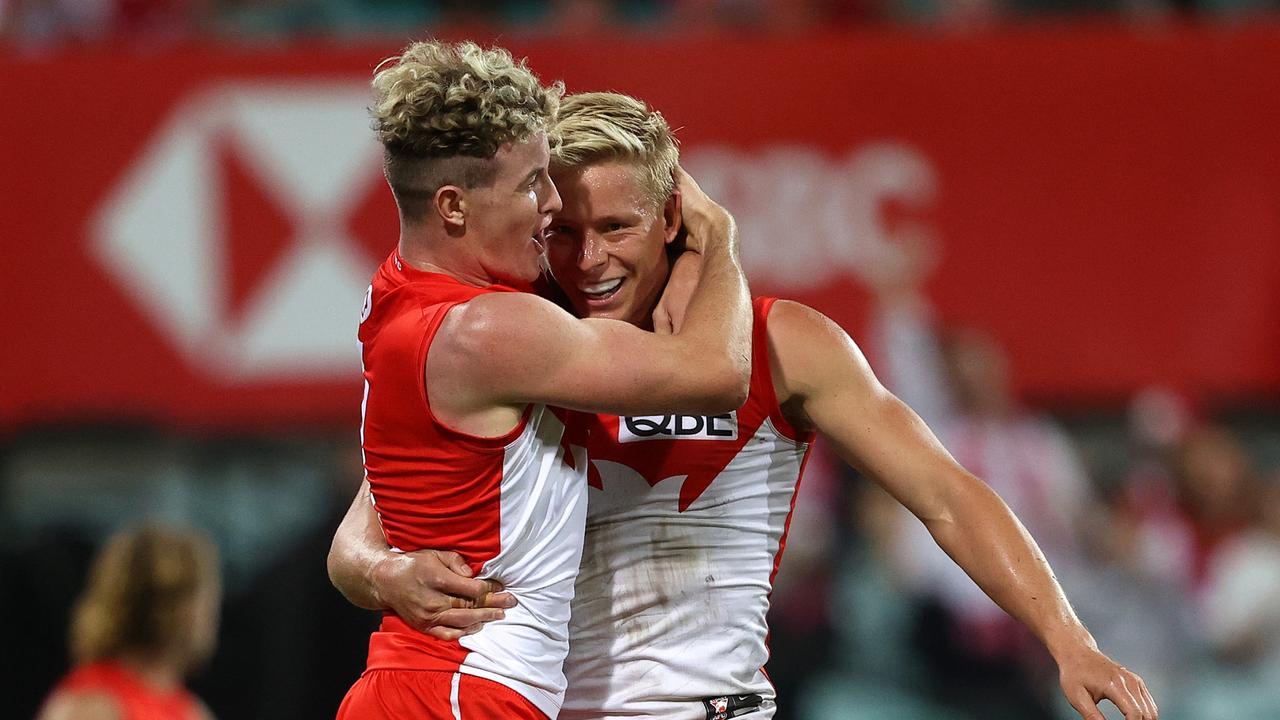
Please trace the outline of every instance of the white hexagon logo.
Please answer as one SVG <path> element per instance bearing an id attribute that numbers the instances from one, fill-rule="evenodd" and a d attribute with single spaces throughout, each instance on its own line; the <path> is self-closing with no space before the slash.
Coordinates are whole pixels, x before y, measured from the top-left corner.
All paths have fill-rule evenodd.
<path id="1" fill-rule="evenodd" d="M 354 204 L 370 192 L 369 183 L 381 182 L 380 153 L 366 116 L 367 87 L 359 83 L 290 84 L 286 85 L 234 84 L 200 91 L 179 106 L 130 168 L 90 223 L 93 254 L 194 365 L 229 381 L 312 380 L 350 374 L 359 362 L 355 341 L 359 305 L 376 262 L 343 229 Z M 224 174 L 214 154 L 215 141 L 226 144 L 278 207 L 289 216 L 294 230 L 275 263 L 262 267 L 239 312 L 232 312 L 229 301 L 232 261 L 226 224 Z"/>

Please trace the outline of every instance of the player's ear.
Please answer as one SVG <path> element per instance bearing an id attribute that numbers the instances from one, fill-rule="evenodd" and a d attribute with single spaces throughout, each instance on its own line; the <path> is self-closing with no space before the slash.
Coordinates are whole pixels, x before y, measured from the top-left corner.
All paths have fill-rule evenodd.
<path id="1" fill-rule="evenodd" d="M 680 192 L 674 192 L 665 202 L 663 208 L 664 230 L 664 243 L 669 244 L 673 242 L 678 235 L 682 226 L 681 201 Z"/>
<path id="2" fill-rule="evenodd" d="M 440 217 L 451 232 L 460 231 L 465 228 L 466 212 L 465 192 L 459 187 L 454 185 L 442 185 L 435 193 L 433 197 L 433 209 Z"/>

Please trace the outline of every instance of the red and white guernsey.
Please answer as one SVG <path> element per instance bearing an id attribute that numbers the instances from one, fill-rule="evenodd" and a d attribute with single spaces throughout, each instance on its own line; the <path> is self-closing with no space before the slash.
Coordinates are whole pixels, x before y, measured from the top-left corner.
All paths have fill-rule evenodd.
<path id="1" fill-rule="evenodd" d="M 452 430 L 433 417 L 423 373 L 433 339 L 449 309 L 485 293 L 515 291 L 501 286 L 471 287 L 445 275 L 414 270 L 394 252 L 375 274 L 366 301 L 360 329 L 365 385 L 362 433 L 365 469 L 386 540 L 394 549 L 407 552 L 425 548 L 454 549 L 462 555 L 478 577 L 496 579 L 518 598 L 519 605 L 475 634 L 456 641 L 441 641 L 415 631 L 389 612 L 370 642 L 368 669 L 430 670 L 468 674 L 498 682 L 520 693 L 550 717 L 557 715 L 566 684 L 562 663 L 567 655 L 570 606 L 581 556 L 586 508 L 585 448 L 566 431 L 567 413 L 540 405 L 530 405 L 517 428 L 499 438 L 481 438 Z"/>
<path id="2" fill-rule="evenodd" d="M 772 717 L 774 691 L 762 668 L 768 657 L 766 615 L 772 581 L 782 554 L 796 490 L 813 437 L 799 433 L 785 421 L 777 403 L 770 370 L 766 321 L 773 299 L 761 297 L 754 302 L 753 367 L 749 397 L 740 411 L 718 416 L 596 417 L 590 433 L 590 484 L 586 542 L 570 629 L 572 641 L 566 668 L 569 685 L 560 719 L 659 718 L 666 720 L 719 720 L 756 707 L 750 718 Z"/>

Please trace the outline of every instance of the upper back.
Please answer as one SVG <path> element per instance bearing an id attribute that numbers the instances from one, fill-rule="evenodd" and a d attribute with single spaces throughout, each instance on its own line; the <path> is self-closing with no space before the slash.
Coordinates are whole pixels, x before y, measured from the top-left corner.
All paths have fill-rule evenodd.
<path id="1" fill-rule="evenodd" d="M 117 663 L 105 661 L 80 666 L 71 672 L 59 685 L 43 718 L 115 718 L 119 720 L 202 720 L 203 714 L 200 704 L 190 692 L 181 687 L 170 690 L 157 689 L 147 684 L 143 679 Z M 65 713 L 57 712 L 57 705 L 69 711 Z"/>

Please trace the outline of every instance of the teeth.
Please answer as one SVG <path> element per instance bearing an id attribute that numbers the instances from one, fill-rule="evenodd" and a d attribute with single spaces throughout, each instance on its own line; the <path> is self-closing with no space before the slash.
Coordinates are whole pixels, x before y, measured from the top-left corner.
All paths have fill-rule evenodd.
<path id="1" fill-rule="evenodd" d="M 584 286 L 581 288 L 584 293 L 590 295 L 605 295 L 612 292 L 618 288 L 622 282 L 624 278 L 618 278 L 611 280 L 588 286 Z"/>

